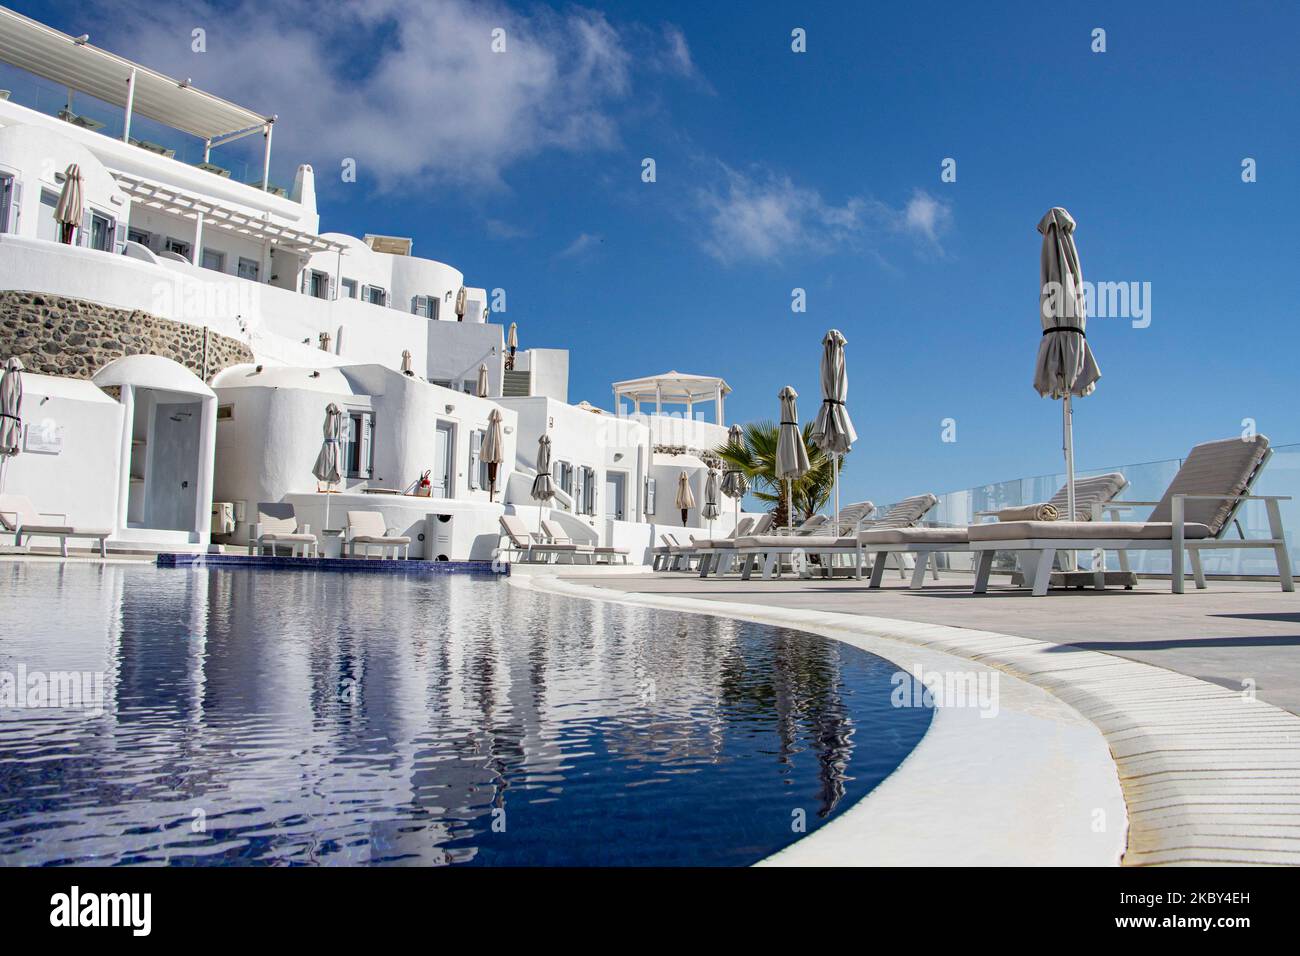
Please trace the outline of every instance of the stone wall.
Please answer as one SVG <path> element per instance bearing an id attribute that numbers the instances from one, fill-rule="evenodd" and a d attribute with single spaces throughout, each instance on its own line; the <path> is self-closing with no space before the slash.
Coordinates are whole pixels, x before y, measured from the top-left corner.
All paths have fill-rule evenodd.
<path id="1" fill-rule="evenodd" d="M 204 329 L 141 312 L 118 309 L 82 300 L 22 291 L 1 291 L 0 296 L 0 361 L 16 354 L 29 372 L 88 379 L 111 360 L 132 354 L 154 354 L 175 360 L 206 381 L 228 366 L 254 361 L 248 345 L 227 336 L 208 331 L 204 366 Z"/>

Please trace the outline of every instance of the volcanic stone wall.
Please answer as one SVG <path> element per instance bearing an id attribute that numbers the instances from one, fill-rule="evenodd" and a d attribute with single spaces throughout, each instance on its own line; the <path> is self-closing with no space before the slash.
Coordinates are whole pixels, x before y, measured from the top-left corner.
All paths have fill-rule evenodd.
<path id="1" fill-rule="evenodd" d="M 117 309 L 83 300 L 23 291 L 0 291 L 0 362 L 16 354 L 27 370 L 37 373 L 87 379 L 111 360 L 132 354 L 154 354 L 175 360 L 206 381 L 228 366 L 254 361 L 251 350 L 243 342 L 208 330 L 205 362 L 204 328 L 153 316 L 146 312 Z"/>

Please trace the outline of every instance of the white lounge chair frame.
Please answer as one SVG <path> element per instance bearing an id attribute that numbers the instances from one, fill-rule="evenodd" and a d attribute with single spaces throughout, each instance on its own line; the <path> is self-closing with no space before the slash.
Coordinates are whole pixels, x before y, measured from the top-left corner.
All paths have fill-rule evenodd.
<path id="1" fill-rule="evenodd" d="M 1265 451 L 1247 484 L 1246 492 L 1238 496 L 1224 495 L 1176 494 L 1171 497 L 1171 535 L 1169 539 L 1096 538 L 1076 539 L 1003 539 L 971 542 L 971 550 L 979 555 L 973 594 L 986 594 L 994 555 L 998 551 L 1026 552 L 1035 555 L 1031 576 L 1026 579 L 1033 596 L 1047 595 L 1055 552 L 1062 550 L 1115 550 L 1121 554 L 1121 568 L 1127 568 L 1127 550 L 1169 551 L 1171 555 L 1171 593 L 1185 593 L 1185 554 L 1191 563 L 1196 589 L 1207 588 L 1200 552 L 1204 550 L 1233 549 L 1266 549 L 1274 551 L 1282 590 L 1289 593 L 1295 590 L 1279 502 L 1292 500 L 1290 496 L 1254 495 L 1250 493 L 1274 451 L 1270 448 Z M 1191 501 L 1232 501 L 1232 508 L 1212 537 L 1190 539 L 1185 537 L 1185 503 Z M 1232 540 L 1224 537 L 1243 503 L 1252 500 L 1265 501 L 1269 523 L 1270 538 Z M 1132 507 L 1153 506 L 1158 502 L 1114 501 L 1107 508 L 1116 511 Z M 1099 570 L 1094 587 L 1104 588 L 1104 572 Z"/>
<path id="2" fill-rule="evenodd" d="M 394 529 L 387 527 L 381 512 L 375 511 L 349 511 L 347 528 L 349 552 L 352 558 L 358 557 L 358 545 L 363 549 L 360 557 L 369 558 L 372 546 L 379 548 L 379 559 L 384 559 L 391 550 L 393 559 L 401 558 L 405 559 L 409 557 L 409 537 L 397 535 Z"/>
<path id="3" fill-rule="evenodd" d="M 97 540 L 100 558 L 106 557 L 106 542 L 112 531 L 95 529 L 79 529 L 67 524 L 68 515 L 64 513 L 38 512 L 27 498 L 17 495 L 0 495 L 0 517 L 5 525 L 5 530 L 13 533 L 15 546 L 22 547 L 24 536 L 29 546 L 33 537 L 53 537 L 59 540 L 61 557 L 68 557 L 68 538 Z M 43 525 L 30 520 L 31 516 L 62 519 L 63 525 Z M 21 505 L 16 508 L 2 507 L 5 502 Z"/>
<path id="4" fill-rule="evenodd" d="M 264 510 L 266 505 L 258 504 L 258 521 L 255 525 L 248 546 L 249 554 L 264 554 L 268 546 L 273 556 L 277 546 L 289 546 L 291 556 L 296 557 L 301 548 L 303 557 L 319 557 L 319 542 L 308 525 L 299 525 L 290 505 L 284 507 L 288 513 L 283 517 L 273 515 Z"/>
<path id="5" fill-rule="evenodd" d="M 498 519 L 502 530 L 498 538 L 496 553 L 512 563 L 516 556 L 522 555 L 524 563 L 532 563 L 535 556 L 543 559 L 543 563 L 549 562 L 550 558 L 555 557 L 557 564 L 561 555 L 568 555 L 570 564 L 576 563 L 573 556 L 577 553 L 576 547 L 548 544 L 537 534 L 528 530 L 517 515 L 503 515 Z"/>

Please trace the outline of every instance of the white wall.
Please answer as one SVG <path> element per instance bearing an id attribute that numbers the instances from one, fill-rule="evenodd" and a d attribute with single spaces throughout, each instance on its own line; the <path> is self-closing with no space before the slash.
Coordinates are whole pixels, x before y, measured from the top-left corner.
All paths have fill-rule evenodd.
<path id="1" fill-rule="evenodd" d="M 535 396 L 544 396 L 564 403 L 568 401 L 569 351 L 564 349 L 533 349 L 517 352 L 515 366 L 517 370 L 530 372 L 531 382 L 531 394 Z"/>
<path id="2" fill-rule="evenodd" d="M 33 126 L 8 126 L 0 130 L 0 171 L 13 175 L 22 192 L 18 206 L 20 213 L 16 231 L 18 235 L 36 238 L 42 217 L 40 203 L 42 188 L 59 194 L 63 185 L 55 179 L 72 163 L 79 165 L 83 182 L 83 208 L 96 210 L 117 221 L 125 221 L 129 213 L 130 203 L 113 178 L 91 152 L 73 140 L 46 129 Z M 45 217 L 52 222 L 53 218 L 47 207 Z"/>
<path id="3" fill-rule="evenodd" d="M 21 408 L 25 429 L 45 427 L 62 428 L 62 452 L 55 454 L 23 452 L 6 462 L 3 492 L 28 496 L 38 511 L 66 513 L 71 525 L 109 530 L 114 528 L 118 500 L 121 439 L 124 422 L 122 406 L 89 381 L 23 373 L 24 396 Z M 38 546 L 54 543 L 38 539 Z"/>

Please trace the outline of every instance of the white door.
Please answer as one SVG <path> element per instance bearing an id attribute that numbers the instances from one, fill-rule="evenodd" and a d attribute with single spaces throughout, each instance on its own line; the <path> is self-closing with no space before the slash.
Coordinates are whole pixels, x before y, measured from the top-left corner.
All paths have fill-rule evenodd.
<path id="1" fill-rule="evenodd" d="M 452 496 L 452 459 L 454 447 L 454 426 L 439 422 L 436 432 L 433 464 L 430 477 L 432 488 L 431 496 L 437 498 L 447 498 Z"/>

